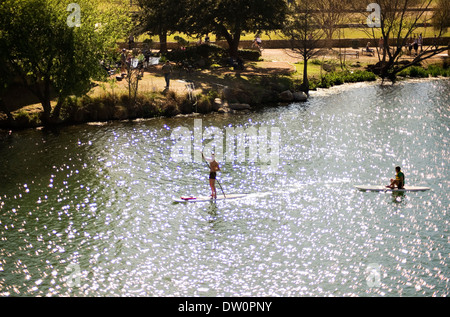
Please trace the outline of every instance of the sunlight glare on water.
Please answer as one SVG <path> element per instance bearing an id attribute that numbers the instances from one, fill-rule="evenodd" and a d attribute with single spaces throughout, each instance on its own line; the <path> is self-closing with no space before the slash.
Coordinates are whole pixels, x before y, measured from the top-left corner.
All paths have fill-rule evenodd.
<path id="1" fill-rule="evenodd" d="M 450 81 L 428 80 L 385 86 L 374 84 L 347 85 L 313 92 L 309 102 L 226 116 L 215 114 L 200 116 L 203 129 L 212 126 L 224 131 L 228 127 L 280 128 L 279 163 L 274 172 L 264 171 L 260 161 L 222 162 L 218 179 L 225 193 L 251 193 L 244 198 L 202 203 L 173 203 L 173 198 L 185 195 L 209 195 L 208 170 L 202 162 L 176 162 L 170 154 L 175 142 L 170 135 L 180 126 L 194 132 L 194 117 L 161 118 L 134 122 L 118 122 L 67 127 L 57 131 L 26 130 L 0 139 L 0 296 L 449 296 L 448 238 Z M 354 184 L 387 185 L 397 164 L 405 171 L 407 185 L 428 186 L 432 190 L 401 195 L 356 191 Z"/>

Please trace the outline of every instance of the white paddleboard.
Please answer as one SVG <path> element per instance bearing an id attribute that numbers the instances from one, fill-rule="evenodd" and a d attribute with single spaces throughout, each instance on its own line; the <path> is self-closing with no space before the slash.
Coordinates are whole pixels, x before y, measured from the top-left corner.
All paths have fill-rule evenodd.
<path id="1" fill-rule="evenodd" d="M 225 196 L 223 195 L 217 195 L 217 198 L 214 198 L 214 199 L 209 196 L 183 196 L 179 198 L 174 198 L 172 199 L 176 202 L 203 202 L 220 200 L 241 198 L 247 196 L 246 194 L 226 194 Z"/>
<path id="2" fill-rule="evenodd" d="M 426 191 L 430 189 L 429 187 L 413 186 L 406 186 L 402 189 L 395 188 L 393 189 L 383 186 L 377 185 L 355 185 L 354 187 L 362 191 L 375 191 L 379 192 L 383 191 L 388 192 L 409 192 L 422 191 Z"/>

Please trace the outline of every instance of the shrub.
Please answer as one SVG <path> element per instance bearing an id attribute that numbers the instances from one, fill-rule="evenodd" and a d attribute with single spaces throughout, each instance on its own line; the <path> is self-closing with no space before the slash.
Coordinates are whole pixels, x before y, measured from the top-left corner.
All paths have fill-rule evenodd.
<path id="1" fill-rule="evenodd" d="M 166 99 L 164 103 L 162 104 L 161 109 L 161 113 L 163 116 L 170 117 L 180 114 L 177 103 L 172 99 Z"/>
<path id="2" fill-rule="evenodd" d="M 205 114 L 211 112 L 213 109 L 213 104 L 211 98 L 206 95 L 205 95 L 202 94 L 197 96 L 197 112 Z"/>
<path id="3" fill-rule="evenodd" d="M 413 66 L 409 68 L 409 75 L 410 77 L 414 77 L 421 78 L 428 77 L 428 73 L 427 72 L 424 68 L 417 66 Z"/>
<path id="4" fill-rule="evenodd" d="M 139 117 L 148 118 L 153 117 L 159 114 L 159 109 L 156 104 L 156 101 L 153 95 L 138 95 L 136 102 L 138 109 L 138 115 Z"/>
<path id="5" fill-rule="evenodd" d="M 184 114 L 192 113 L 194 109 L 193 108 L 194 102 L 189 98 L 189 94 L 186 93 L 184 96 L 177 98 L 178 107 L 181 113 Z"/>
<path id="6" fill-rule="evenodd" d="M 427 69 L 427 71 L 430 75 L 434 77 L 441 76 L 443 74 L 444 70 L 438 66 L 436 65 L 430 65 Z"/>
<path id="7" fill-rule="evenodd" d="M 374 81 L 376 80 L 376 76 L 373 72 L 367 71 L 363 71 L 359 70 L 354 72 L 353 72 L 351 76 L 350 76 L 353 80 L 353 82 L 370 81 Z"/>
<path id="8" fill-rule="evenodd" d="M 340 85 L 344 83 L 349 83 L 365 81 L 373 81 L 377 79 L 374 73 L 367 71 L 359 71 L 361 70 L 353 72 L 348 71 L 334 72 L 327 73 L 319 80 L 315 79 L 311 79 L 309 83 L 310 89 L 323 88 L 328 88 L 335 85 Z"/>
<path id="9" fill-rule="evenodd" d="M 63 120 L 73 121 L 76 112 L 79 107 L 78 98 L 74 97 L 68 97 L 70 98 L 66 99 L 61 108 L 61 110 L 60 115 Z"/>
<path id="10" fill-rule="evenodd" d="M 211 64 L 223 64 L 223 61 L 227 55 L 227 51 L 219 46 L 214 45 L 202 44 L 202 45 L 186 47 L 185 49 L 181 49 L 173 50 L 169 52 L 165 55 L 165 58 L 175 62 L 184 62 L 192 65 L 196 65 L 200 60 L 204 61 L 203 67 L 209 68 Z"/>
<path id="11" fill-rule="evenodd" d="M 249 61 L 257 61 L 260 59 L 261 55 L 261 54 L 259 51 L 247 49 L 242 49 L 238 51 L 238 55 L 243 59 Z"/>
<path id="12" fill-rule="evenodd" d="M 431 76 L 435 77 L 439 76 L 448 77 L 450 72 L 450 69 L 446 63 L 445 62 L 442 66 L 435 64 L 428 66 L 427 71 Z"/>
<path id="13" fill-rule="evenodd" d="M 403 70 L 397 74 L 399 75 L 397 76 L 404 77 L 408 77 L 422 78 L 430 76 L 436 77 L 439 76 L 448 77 L 450 73 L 448 66 L 444 63 L 442 66 L 435 64 L 429 65 L 426 69 L 420 66 L 412 66 Z"/>
<path id="14" fill-rule="evenodd" d="M 24 110 L 20 110 L 14 117 L 14 120 L 17 126 L 22 127 L 33 127 L 38 125 L 40 120 L 39 119 L 39 114 L 37 113 L 30 113 Z"/>
<path id="15" fill-rule="evenodd" d="M 214 64 L 214 67 L 221 66 L 226 66 L 229 60 L 229 55 L 228 50 L 217 45 L 204 44 L 196 46 L 191 46 L 181 49 L 172 50 L 165 55 L 165 58 L 175 62 L 184 62 L 194 66 L 209 68 Z M 238 51 L 238 55 L 243 59 L 249 61 L 258 61 L 261 56 L 260 52 L 247 49 L 242 49 Z M 199 63 L 200 59 L 204 62 Z"/>

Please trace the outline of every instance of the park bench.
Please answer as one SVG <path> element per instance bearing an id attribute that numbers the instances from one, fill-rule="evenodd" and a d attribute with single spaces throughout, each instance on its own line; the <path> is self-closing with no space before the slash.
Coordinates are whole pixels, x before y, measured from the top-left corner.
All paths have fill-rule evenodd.
<path id="1" fill-rule="evenodd" d="M 364 55 L 368 55 L 373 56 L 374 54 L 374 50 L 368 50 L 365 48 L 364 47 L 361 51 L 361 54 Z"/>
<path id="2" fill-rule="evenodd" d="M 339 53 L 339 56 L 346 55 L 355 55 L 356 58 L 359 58 L 359 52 L 357 51 L 353 51 L 355 52 L 347 52 Z"/>

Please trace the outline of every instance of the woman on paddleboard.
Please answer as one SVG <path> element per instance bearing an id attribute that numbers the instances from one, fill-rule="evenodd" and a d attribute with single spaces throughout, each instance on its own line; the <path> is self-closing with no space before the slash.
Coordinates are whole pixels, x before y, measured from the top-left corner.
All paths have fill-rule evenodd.
<path id="1" fill-rule="evenodd" d="M 211 189 L 211 198 L 217 198 L 216 187 L 215 189 L 216 172 L 221 170 L 220 169 L 219 165 L 215 160 L 215 154 L 213 153 L 211 154 L 211 158 L 205 158 L 202 152 L 202 157 L 209 163 L 210 171 L 209 178 L 209 182 Z"/>

